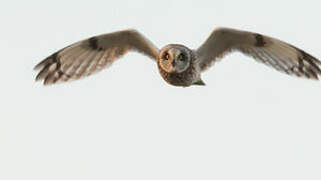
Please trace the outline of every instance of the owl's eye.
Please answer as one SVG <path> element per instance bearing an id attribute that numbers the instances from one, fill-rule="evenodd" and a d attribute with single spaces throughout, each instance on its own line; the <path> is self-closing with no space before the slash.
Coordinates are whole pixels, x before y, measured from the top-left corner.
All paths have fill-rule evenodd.
<path id="1" fill-rule="evenodd" d="M 169 60 L 169 54 L 167 53 L 164 54 L 164 59 L 167 60 Z"/>
<path id="2" fill-rule="evenodd" d="M 178 56 L 178 60 L 184 60 L 185 59 L 183 54 L 181 54 Z"/>

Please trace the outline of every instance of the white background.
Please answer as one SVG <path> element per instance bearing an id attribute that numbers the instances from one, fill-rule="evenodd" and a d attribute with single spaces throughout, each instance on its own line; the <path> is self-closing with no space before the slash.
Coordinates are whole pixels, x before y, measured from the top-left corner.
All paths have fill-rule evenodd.
<path id="1" fill-rule="evenodd" d="M 34 82 L 35 73 L 32 69 L 34 65 L 57 50 L 79 40 L 100 34 L 130 28 L 136 28 L 155 43 L 159 48 L 170 43 L 181 43 L 196 49 L 207 37 L 215 27 L 223 26 L 253 31 L 276 37 L 299 47 L 317 57 L 321 58 L 320 41 L 321 24 L 320 2 L 316 1 L 271 0 L 267 1 L 221 1 L 216 0 L 200 1 L 130 1 L 111 0 L 97 1 L 93 0 L 84 2 L 78 0 L 70 1 L 63 0 L 47 1 L 34 0 L 24 1 L 11 1 L 2 2 L 0 9 L 1 86 L 0 103 L 0 180 L 83 180 L 87 179 L 104 180 L 108 179 L 119 180 L 205 180 L 216 179 L 220 180 L 235 179 L 255 180 L 260 179 L 307 179 L 312 180 L 321 179 L 321 82 L 289 77 L 265 66 L 239 53 L 231 54 L 202 75 L 208 86 L 183 88 L 173 87 L 165 83 L 159 74 L 155 63 L 146 57 L 136 53 L 129 54 L 108 69 L 91 77 L 70 83 L 46 87 Z"/>

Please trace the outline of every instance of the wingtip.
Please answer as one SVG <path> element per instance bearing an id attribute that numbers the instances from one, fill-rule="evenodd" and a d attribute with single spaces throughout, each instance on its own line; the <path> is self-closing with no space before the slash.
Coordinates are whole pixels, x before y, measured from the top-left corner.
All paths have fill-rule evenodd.
<path id="1" fill-rule="evenodd" d="M 41 69 L 42 65 L 40 62 L 39 64 L 38 64 L 35 66 L 33 68 L 34 71 L 37 71 Z"/>
<path id="2" fill-rule="evenodd" d="M 49 56 L 49 57 L 40 62 L 34 66 L 33 70 L 35 70 L 35 71 L 39 70 L 48 63 L 48 58 L 49 60 L 51 56 Z"/>
<path id="3" fill-rule="evenodd" d="M 41 80 L 36 77 L 34 80 L 35 82 L 39 82 Z"/>

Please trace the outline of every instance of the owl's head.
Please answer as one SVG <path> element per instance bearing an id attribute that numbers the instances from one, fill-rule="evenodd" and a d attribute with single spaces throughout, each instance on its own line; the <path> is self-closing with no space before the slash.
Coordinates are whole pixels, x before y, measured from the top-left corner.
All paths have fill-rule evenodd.
<path id="1" fill-rule="evenodd" d="M 182 45 L 172 44 L 170 44 L 161 49 L 158 58 L 159 65 L 162 69 L 168 73 L 181 73 L 188 69 L 188 68 L 191 64 L 193 52 L 188 48 Z"/>

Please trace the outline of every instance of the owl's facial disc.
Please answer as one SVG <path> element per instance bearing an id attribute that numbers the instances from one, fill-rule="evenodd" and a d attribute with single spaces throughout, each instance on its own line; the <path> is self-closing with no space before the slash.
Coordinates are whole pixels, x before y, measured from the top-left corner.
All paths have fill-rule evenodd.
<path id="1" fill-rule="evenodd" d="M 185 49 L 181 47 L 177 48 L 176 47 L 172 47 L 164 50 L 160 53 L 159 61 L 160 59 L 160 65 L 163 70 L 169 73 L 181 73 L 188 69 L 188 68 L 190 64 L 190 57 L 188 53 Z"/>

